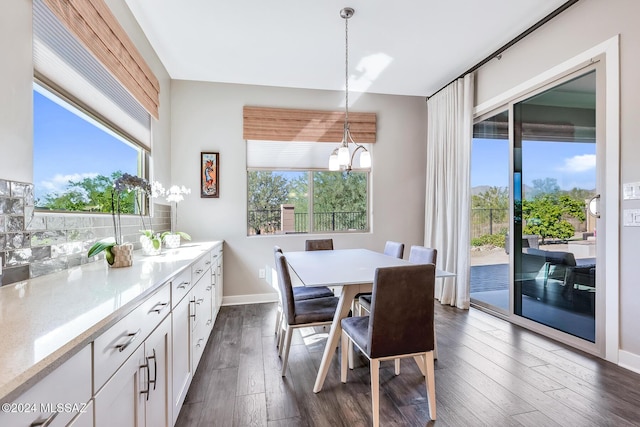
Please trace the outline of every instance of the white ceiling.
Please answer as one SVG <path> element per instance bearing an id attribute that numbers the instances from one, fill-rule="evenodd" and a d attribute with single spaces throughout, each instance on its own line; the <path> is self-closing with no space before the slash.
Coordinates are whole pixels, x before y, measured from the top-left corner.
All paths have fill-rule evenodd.
<path id="1" fill-rule="evenodd" d="M 152 1 L 126 0 L 127 4 L 173 79 L 332 90 L 345 90 L 345 44 L 344 21 L 338 13 L 345 5 L 354 8 L 356 13 L 349 21 L 349 59 L 350 91 L 402 95 L 429 96 L 563 4 L 566 0 L 342 0 L 156 0 Z"/>

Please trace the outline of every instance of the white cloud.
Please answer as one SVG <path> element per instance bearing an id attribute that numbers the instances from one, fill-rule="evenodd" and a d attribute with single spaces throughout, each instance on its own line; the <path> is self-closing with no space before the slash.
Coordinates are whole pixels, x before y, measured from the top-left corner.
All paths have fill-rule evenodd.
<path id="1" fill-rule="evenodd" d="M 571 172 L 584 172 L 596 168 L 596 154 L 585 154 L 583 155 L 577 155 L 570 158 L 565 159 L 564 164 L 561 170 Z"/>
<path id="2" fill-rule="evenodd" d="M 68 175 L 56 174 L 52 179 L 41 181 L 39 184 L 44 193 L 63 193 L 67 191 L 67 186 L 70 181 L 79 181 L 85 178 L 92 178 L 96 177 L 99 173 L 83 173 L 81 174 L 77 173 L 75 174 L 66 174 Z"/>

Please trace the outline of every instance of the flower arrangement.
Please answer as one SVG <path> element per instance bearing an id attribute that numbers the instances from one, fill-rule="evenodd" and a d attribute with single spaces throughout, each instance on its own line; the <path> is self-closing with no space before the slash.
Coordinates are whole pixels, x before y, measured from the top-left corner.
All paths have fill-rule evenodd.
<path id="1" fill-rule="evenodd" d="M 121 218 L 121 212 L 122 194 L 125 192 L 140 191 L 146 194 L 150 193 L 151 187 L 146 179 L 126 173 L 114 181 L 111 196 L 111 211 L 114 229 L 114 237 L 98 241 L 92 245 L 88 252 L 87 257 L 93 257 L 105 250 L 105 259 L 110 266 L 126 266 L 131 265 L 131 253 L 134 247 L 130 244 L 124 244 L 122 235 Z M 145 228 L 139 197 L 134 197 L 136 203 L 142 220 L 143 228 Z M 126 260 L 121 262 L 116 259 L 118 253 L 123 253 Z"/>
<path id="2" fill-rule="evenodd" d="M 172 205 L 171 216 L 171 231 L 162 233 L 161 237 L 165 244 L 169 248 L 174 248 L 180 246 L 180 238 L 187 240 L 191 240 L 190 235 L 184 232 L 176 231 L 177 221 L 177 203 L 185 199 L 183 195 L 192 193 L 190 189 L 183 186 L 172 185 L 166 192 L 166 200 Z"/>

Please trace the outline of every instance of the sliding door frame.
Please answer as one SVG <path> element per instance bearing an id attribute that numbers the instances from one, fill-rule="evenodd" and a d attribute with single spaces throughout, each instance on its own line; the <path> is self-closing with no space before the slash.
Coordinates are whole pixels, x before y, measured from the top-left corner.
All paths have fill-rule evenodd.
<path id="1" fill-rule="evenodd" d="M 604 73 L 604 83 L 605 89 L 604 106 L 598 105 L 598 109 L 604 108 L 604 130 L 598 130 L 598 137 L 603 136 L 605 142 L 603 172 L 599 172 L 600 191 L 606 195 L 600 207 L 606 232 L 603 247 L 598 247 L 598 254 L 606 253 L 606 257 L 602 257 L 604 276 L 600 275 L 598 284 L 603 283 L 597 293 L 596 310 L 596 344 L 592 343 L 514 314 L 513 281 L 514 250 L 510 250 L 509 260 L 510 278 L 510 299 L 509 312 L 506 317 L 509 321 L 603 358 L 614 363 L 619 363 L 619 253 L 620 211 L 619 204 L 620 178 L 619 83 L 619 35 L 608 40 L 475 107 L 474 112 L 474 123 L 493 112 L 509 110 L 510 175 L 509 182 L 510 190 L 510 206 L 509 215 L 513 219 L 513 160 L 513 105 L 567 78 L 599 61 L 598 75 Z M 511 220 L 510 235 L 514 236 L 513 223 Z"/>

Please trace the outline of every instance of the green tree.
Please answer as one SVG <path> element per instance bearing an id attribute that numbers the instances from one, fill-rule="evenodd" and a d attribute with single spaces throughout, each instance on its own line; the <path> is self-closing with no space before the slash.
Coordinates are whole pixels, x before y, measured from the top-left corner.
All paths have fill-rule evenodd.
<path id="1" fill-rule="evenodd" d="M 314 229 L 318 231 L 356 229 L 365 229 L 367 222 L 366 214 L 367 208 L 367 178 L 366 173 L 358 172 L 345 173 L 341 172 L 314 172 L 313 176 L 314 190 L 313 198 L 315 221 Z M 330 218 L 321 214 L 332 214 Z"/>
<path id="2" fill-rule="evenodd" d="M 487 224 L 491 221 L 494 223 L 506 223 L 509 210 L 509 198 L 508 189 L 505 187 L 492 186 L 480 194 L 472 195 L 472 209 L 474 209 L 474 215 L 473 219 L 476 224 Z"/>
<path id="3" fill-rule="evenodd" d="M 273 211 L 279 211 L 281 203 L 282 204 L 287 203 L 291 186 L 289 181 L 283 175 L 267 171 L 250 171 L 248 174 L 248 225 L 255 230 L 256 234 L 261 234 L 262 230 L 274 226 L 274 222 L 280 220 L 280 216 L 279 212 L 275 215 Z"/>
<path id="4" fill-rule="evenodd" d="M 523 217 L 527 221 L 526 226 L 523 231 L 524 234 L 532 234 L 541 236 L 543 244 L 546 238 L 569 239 L 575 234 L 575 227 L 566 219 L 570 216 L 581 221 L 585 220 L 584 201 L 574 199 L 567 195 L 547 194 L 543 194 L 531 200 L 524 200 L 522 205 Z"/>
<path id="5" fill-rule="evenodd" d="M 45 195 L 43 203 L 38 205 L 39 208 L 64 211 L 78 211 L 111 212 L 112 189 L 114 181 L 118 178 L 123 175 L 122 171 L 117 171 L 108 176 L 100 175 L 90 178 L 85 178 L 79 181 L 69 181 L 64 192 L 60 193 L 50 193 Z M 121 196 L 121 213 L 136 213 L 135 204 L 135 193 L 126 193 Z"/>
<path id="6" fill-rule="evenodd" d="M 544 179 L 535 179 L 532 181 L 533 187 L 530 193 L 525 195 L 528 199 L 532 199 L 544 195 L 556 194 L 560 192 L 560 187 L 557 182 L 557 179 L 548 177 Z"/>

